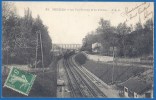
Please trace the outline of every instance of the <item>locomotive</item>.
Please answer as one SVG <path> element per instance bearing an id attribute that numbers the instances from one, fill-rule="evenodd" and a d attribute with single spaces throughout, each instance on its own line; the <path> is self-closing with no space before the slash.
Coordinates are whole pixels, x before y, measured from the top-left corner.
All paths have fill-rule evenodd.
<path id="1" fill-rule="evenodd" d="M 64 54 L 64 58 L 66 59 L 73 55 L 74 53 L 75 55 L 75 50 L 67 50 Z"/>

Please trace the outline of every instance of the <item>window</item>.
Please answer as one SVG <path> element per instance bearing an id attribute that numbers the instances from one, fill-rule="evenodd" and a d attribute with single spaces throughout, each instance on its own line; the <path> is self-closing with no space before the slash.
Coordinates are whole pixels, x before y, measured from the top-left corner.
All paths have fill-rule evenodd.
<path id="1" fill-rule="evenodd" d="M 129 89 L 125 88 L 125 92 L 128 92 L 128 90 Z"/>
<path id="2" fill-rule="evenodd" d="M 145 93 L 145 98 L 151 98 L 151 93 Z"/>

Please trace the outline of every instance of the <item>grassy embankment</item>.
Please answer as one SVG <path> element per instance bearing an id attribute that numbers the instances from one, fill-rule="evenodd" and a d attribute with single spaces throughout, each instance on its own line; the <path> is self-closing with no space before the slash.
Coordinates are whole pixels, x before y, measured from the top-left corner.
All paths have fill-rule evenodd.
<path id="1" fill-rule="evenodd" d="M 138 66 L 136 65 L 124 66 L 124 63 L 122 66 L 121 64 L 119 65 L 116 63 L 115 62 L 114 69 L 114 73 L 112 74 L 113 70 L 113 65 L 111 64 L 104 63 L 92 61 L 91 60 L 87 60 L 85 56 L 81 53 L 77 55 L 76 58 L 76 62 L 82 65 L 98 77 L 106 83 L 109 84 L 112 82 L 112 75 L 113 75 L 113 81 L 117 83 L 123 82 L 127 80 L 129 78 L 137 75 L 145 71 L 146 69 L 147 71 L 147 68 L 139 67 L 139 64 Z"/>

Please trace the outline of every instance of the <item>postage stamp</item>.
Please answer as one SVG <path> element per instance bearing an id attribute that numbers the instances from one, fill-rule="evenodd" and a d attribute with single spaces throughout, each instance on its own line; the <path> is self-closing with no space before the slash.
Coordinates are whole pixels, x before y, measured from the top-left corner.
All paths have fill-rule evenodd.
<path id="1" fill-rule="evenodd" d="M 37 76 L 30 73 L 28 73 L 24 71 L 18 69 L 14 67 L 11 68 L 13 69 L 11 69 L 6 81 L 4 85 L 4 87 L 7 87 L 11 89 L 20 93 L 28 96 L 29 93 L 36 77 Z"/>

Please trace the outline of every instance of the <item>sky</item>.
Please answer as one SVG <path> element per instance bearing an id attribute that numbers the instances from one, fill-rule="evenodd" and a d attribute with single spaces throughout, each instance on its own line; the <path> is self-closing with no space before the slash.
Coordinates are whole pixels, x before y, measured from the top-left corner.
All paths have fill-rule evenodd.
<path id="1" fill-rule="evenodd" d="M 53 44 L 54 43 L 63 44 L 82 44 L 82 40 L 89 32 L 94 31 L 95 31 L 98 26 L 99 26 L 98 21 L 99 23 L 100 18 L 102 18 L 106 20 L 110 20 L 112 26 L 117 26 L 118 24 L 128 20 L 126 23 L 129 25 L 131 24 L 133 25 L 139 21 L 139 18 L 141 23 L 145 23 L 146 19 L 153 18 L 154 8 L 153 3 L 133 2 L 121 3 L 123 2 L 38 2 L 32 1 L 30 2 L 14 2 L 17 9 L 17 12 L 19 16 L 24 16 L 24 10 L 28 8 L 32 11 L 32 14 L 33 18 L 36 18 L 38 14 L 42 20 L 44 25 L 48 27 L 49 34 L 52 39 Z"/>

